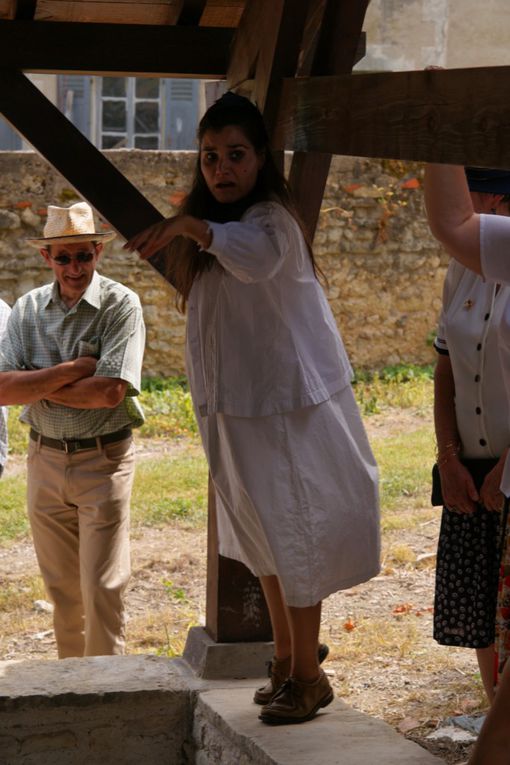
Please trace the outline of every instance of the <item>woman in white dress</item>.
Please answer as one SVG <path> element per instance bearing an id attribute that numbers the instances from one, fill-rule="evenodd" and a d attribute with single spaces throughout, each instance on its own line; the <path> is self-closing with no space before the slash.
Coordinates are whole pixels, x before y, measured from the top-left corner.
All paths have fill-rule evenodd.
<path id="1" fill-rule="evenodd" d="M 425 198 L 429 223 L 433 234 L 442 243 L 449 255 L 467 268 L 480 275 L 488 282 L 510 285 L 510 219 L 506 217 L 475 213 L 462 167 L 443 165 L 427 165 L 425 179 Z M 510 532 L 508 521 L 503 531 L 503 539 L 497 614 L 497 670 L 499 681 L 494 700 L 468 765 L 510 765 L 510 727 L 508 723 L 508 711 L 510 707 L 510 662 L 508 658 L 510 651 Z M 498 327 L 498 347 L 502 372 L 507 390 L 507 396 L 510 400 L 510 307 L 507 302 Z M 506 448 L 506 460 L 500 485 L 492 487 L 490 503 L 501 512 L 507 503 L 510 492 L 510 460 Z"/>
<path id="2" fill-rule="evenodd" d="M 332 688 L 319 666 L 318 643 L 322 599 L 335 591 L 367 580 L 379 572 L 379 539 L 377 471 L 350 387 L 351 369 L 330 309 L 317 278 L 315 264 L 284 180 L 271 155 L 267 134 L 259 111 L 247 99 L 228 92 L 207 111 L 198 127 L 199 155 L 192 188 L 179 214 L 131 238 L 126 247 L 148 258 L 166 248 L 167 271 L 188 314 L 186 351 L 188 376 L 199 427 L 217 497 L 220 554 L 243 562 L 260 579 L 272 622 L 275 652 L 269 685 L 256 692 L 254 701 L 264 704 L 259 717 L 268 724 L 300 723 L 310 719 L 333 699 Z"/>

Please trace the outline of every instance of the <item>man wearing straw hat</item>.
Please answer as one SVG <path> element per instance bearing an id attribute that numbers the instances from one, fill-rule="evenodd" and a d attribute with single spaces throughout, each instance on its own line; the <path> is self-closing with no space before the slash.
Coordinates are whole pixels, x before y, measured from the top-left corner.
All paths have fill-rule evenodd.
<path id="1" fill-rule="evenodd" d="M 95 269 L 104 244 L 115 236 L 114 232 L 96 233 L 91 207 L 82 201 L 67 208 L 49 206 L 43 238 L 26 240 L 38 249 L 55 276 L 53 283 L 30 291 L 15 303 L 0 348 L 0 404 L 25 404 L 20 419 L 30 426 L 27 478 L 27 502 L 35 549 L 47 591 L 54 604 L 54 624 L 59 658 L 124 653 L 125 621 L 123 595 L 130 573 L 129 546 L 129 507 L 134 468 L 134 457 L 131 430 L 143 422 L 143 414 L 136 398 L 139 391 L 145 332 L 140 302 L 136 294 L 124 286 L 98 274 Z"/>

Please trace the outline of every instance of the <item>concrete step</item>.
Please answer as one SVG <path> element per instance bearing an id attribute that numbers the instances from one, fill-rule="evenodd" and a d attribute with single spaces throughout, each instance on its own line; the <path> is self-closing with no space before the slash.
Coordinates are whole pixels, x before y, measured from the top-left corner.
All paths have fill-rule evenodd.
<path id="1" fill-rule="evenodd" d="M 170 660 L 153 656 L 113 656 L 55 661 L 0 662 L 0 765 L 439 765 L 442 761 L 405 739 L 383 722 L 351 709 L 343 702 L 336 700 L 311 721 L 302 725 L 271 727 L 259 722 L 259 708 L 252 701 L 254 689 L 265 679 L 209 680 L 197 677 L 183 659 Z"/>
<path id="2" fill-rule="evenodd" d="M 258 718 L 259 708 L 252 701 L 253 689 L 232 687 L 227 689 L 201 691 L 195 708 L 193 737 L 197 748 L 195 756 L 195 765 L 300 765 L 439 765 L 443 761 L 397 733 L 384 722 L 352 709 L 340 700 L 336 700 L 307 724 L 273 727 L 261 723 Z"/>

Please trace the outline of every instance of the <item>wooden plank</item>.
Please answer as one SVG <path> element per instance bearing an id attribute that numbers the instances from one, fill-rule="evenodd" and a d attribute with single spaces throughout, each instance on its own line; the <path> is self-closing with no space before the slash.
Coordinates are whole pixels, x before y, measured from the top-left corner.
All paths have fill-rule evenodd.
<path id="1" fill-rule="evenodd" d="M 16 0 L 0 0 L 0 19 L 14 19 L 16 14 Z"/>
<path id="2" fill-rule="evenodd" d="M 228 49 L 233 34 L 233 30 L 196 27 L 181 27 L 84 24 L 75 24 L 71 22 L 55 22 L 51 23 L 18 21 L 0 21 L 0 67 L 36 72 L 70 72 L 94 74 L 139 75 L 147 74 L 166 77 L 185 76 L 217 79 L 225 76 L 228 64 Z"/>
<path id="3" fill-rule="evenodd" d="M 310 16 L 305 33 L 304 54 L 300 70 L 300 74 L 337 74 L 350 72 L 358 59 L 362 26 L 369 0 L 361 0 L 355 4 L 347 0 L 328 0 L 321 4 L 323 15 L 318 19 L 318 5 Z M 289 175 L 289 181 L 302 219 L 311 239 L 313 239 L 317 225 L 331 161 L 331 154 L 314 152 L 294 152 Z M 312 58 L 307 51 L 313 47 L 314 53 Z M 310 66 L 307 72 L 305 66 Z"/>
<path id="4" fill-rule="evenodd" d="M 34 20 L 49 22 L 57 21 L 66 22 L 141 24 L 174 24 L 178 19 L 182 4 L 182 0 L 109 0 L 105 2 L 101 0 L 38 0 Z"/>
<path id="5" fill-rule="evenodd" d="M 274 139 L 276 148 L 301 151 L 318 151 L 357 156 L 480 165 L 498 168 L 510 168 L 510 66 L 451 70 L 404 72 L 285 80 Z"/>
<path id="6" fill-rule="evenodd" d="M 208 0 L 207 4 L 203 12 L 200 20 L 200 24 L 206 26 L 230 27 L 233 28 L 237 27 L 240 22 L 244 8 L 246 4 L 246 0 Z"/>
<path id="7" fill-rule="evenodd" d="M 85 138 L 39 90 L 23 73 L 0 69 L 0 113 L 74 187 L 121 236 L 128 238 L 148 226 L 164 218 L 127 179 L 122 175 L 108 159 Z M 156 257 L 154 264 L 161 273 L 162 267 Z"/>

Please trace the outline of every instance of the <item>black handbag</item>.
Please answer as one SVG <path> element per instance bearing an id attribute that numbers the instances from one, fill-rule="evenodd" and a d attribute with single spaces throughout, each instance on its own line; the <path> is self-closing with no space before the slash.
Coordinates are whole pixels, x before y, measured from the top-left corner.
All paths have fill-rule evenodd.
<path id="1" fill-rule="evenodd" d="M 473 479 L 477 491 L 480 491 L 486 476 L 496 465 L 500 459 L 496 458 L 473 458 L 471 459 L 461 459 L 461 463 L 466 467 Z M 437 463 L 433 465 L 432 474 L 432 481 L 431 504 L 434 506 L 444 506 L 439 469 Z"/>

